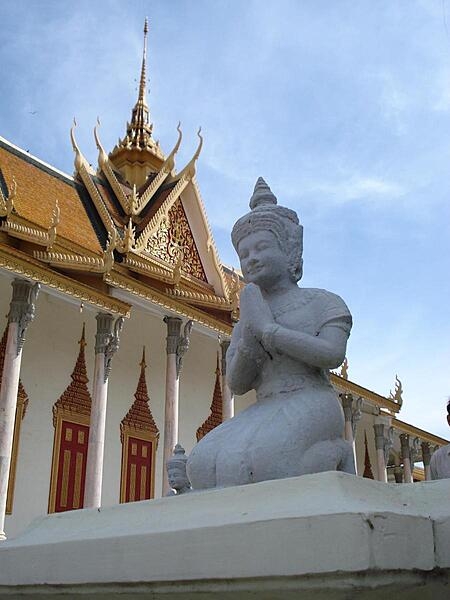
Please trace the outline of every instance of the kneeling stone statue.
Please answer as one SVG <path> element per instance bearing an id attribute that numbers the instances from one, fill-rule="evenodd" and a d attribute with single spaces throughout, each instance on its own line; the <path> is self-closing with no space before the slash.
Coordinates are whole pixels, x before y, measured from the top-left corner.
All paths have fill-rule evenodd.
<path id="1" fill-rule="evenodd" d="M 235 327 L 226 357 L 228 382 L 232 392 L 239 395 L 256 389 L 256 402 L 206 435 L 194 448 L 188 459 L 187 471 L 192 487 L 198 489 L 230 486 L 332 470 L 355 473 L 352 446 L 343 439 L 344 419 L 341 406 L 328 377 L 328 370 L 339 366 L 344 361 L 347 340 L 352 326 L 352 318 L 347 306 L 339 296 L 321 289 L 300 288 L 297 284 L 302 275 L 302 227 L 294 211 L 278 205 L 275 197 L 263 179 L 259 177 L 250 204 L 251 211 L 236 222 L 232 231 L 232 242 L 238 254 L 246 286 L 240 296 L 240 320 Z"/>

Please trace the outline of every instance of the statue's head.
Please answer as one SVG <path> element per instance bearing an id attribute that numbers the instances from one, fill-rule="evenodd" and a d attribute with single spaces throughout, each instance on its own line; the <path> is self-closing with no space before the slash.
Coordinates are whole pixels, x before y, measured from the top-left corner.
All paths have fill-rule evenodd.
<path id="1" fill-rule="evenodd" d="M 178 491 L 184 488 L 190 488 L 190 482 L 187 475 L 186 468 L 187 459 L 184 448 L 179 444 L 177 444 L 174 449 L 174 453 L 167 461 L 166 466 L 168 477 L 168 481 L 171 488 Z"/>
<path id="2" fill-rule="evenodd" d="M 277 199 L 261 176 L 257 181 L 249 204 L 251 211 L 239 219 L 235 224 L 231 234 L 232 242 L 240 258 L 239 245 L 247 237 L 258 232 L 268 232 L 276 239 L 279 247 L 286 257 L 289 276 L 293 282 L 299 281 L 302 276 L 303 229 L 296 214 L 293 210 L 277 205 Z"/>
<path id="3" fill-rule="evenodd" d="M 450 399 L 449 397 L 447 404 L 447 420 L 449 427 L 450 425 Z"/>

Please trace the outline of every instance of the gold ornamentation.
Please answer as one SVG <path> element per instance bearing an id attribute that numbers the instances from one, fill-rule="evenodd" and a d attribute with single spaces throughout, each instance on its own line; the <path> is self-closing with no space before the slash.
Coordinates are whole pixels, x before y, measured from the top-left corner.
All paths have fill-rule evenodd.
<path id="1" fill-rule="evenodd" d="M 109 274 L 104 275 L 104 281 L 116 288 L 124 290 L 150 302 L 156 304 L 177 314 L 192 320 L 216 332 L 221 333 L 227 336 L 231 335 L 232 327 L 216 319 L 191 306 L 187 306 L 167 296 L 167 295 L 152 289 L 141 283 L 115 272 Z"/>
<path id="2" fill-rule="evenodd" d="M 167 219 L 163 219 L 159 229 L 153 237 L 148 240 L 146 251 L 156 256 L 160 259 L 174 266 L 179 262 L 180 252 L 183 256 L 183 261 L 182 268 L 183 272 L 207 283 L 206 275 L 204 271 L 198 251 L 195 244 L 189 224 L 180 199 L 177 199 L 168 214 Z"/>
<path id="3" fill-rule="evenodd" d="M 128 317 L 130 314 L 131 305 L 111 297 L 106 294 L 92 288 L 83 283 L 73 280 L 66 276 L 47 269 L 36 261 L 12 248 L 8 248 L 0 247 L 0 266 L 18 275 L 21 275 L 31 280 L 42 283 L 42 285 L 49 287 L 106 311 Z"/>
<path id="4" fill-rule="evenodd" d="M 108 270 L 104 258 L 96 257 L 92 257 L 71 253 L 35 251 L 33 254 L 34 258 L 47 263 L 53 266 L 61 267 L 62 266 L 66 269 L 89 272 L 100 273 L 107 272 L 112 266 Z"/>
<path id="5" fill-rule="evenodd" d="M 133 201 L 132 215 L 139 215 L 146 206 L 168 175 L 168 174 L 172 172 L 175 166 L 174 158 L 181 144 L 182 134 L 180 126 L 182 124 L 178 123 L 177 130 L 179 134 L 178 139 L 172 151 L 163 164 L 157 175 L 146 190 L 144 192 L 140 198 L 136 197 Z"/>
<path id="6" fill-rule="evenodd" d="M 153 277 L 167 283 L 171 283 L 173 279 L 172 270 L 164 265 L 158 265 L 151 261 L 145 257 L 137 256 L 139 255 L 128 254 L 124 259 L 122 264 L 125 266 L 138 273 Z"/>
<path id="7" fill-rule="evenodd" d="M 48 241 L 46 249 L 49 250 L 51 249 L 56 239 L 56 229 L 60 222 L 60 210 L 57 198 L 54 207 L 52 214 L 52 220 L 49 228 L 47 233 L 48 235 Z"/>
<path id="8" fill-rule="evenodd" d="M 349 380 L 344 379 L 332 372 L 330 372 L 329 377 L 331 382 L 335 388 L 346 393 L 356 394 L 356 396 L 360 396 L 379 407 L 386 408 L 391 414 L 399 412 L 399 407 L 393 400 L 380 395 L 357 384 Z"/>
<path id="9" fill-rule="evenodd" d="M 187 177 L 182 177 L 177 183 L 161 206 L 143 230 L 137 240 L 135 246 L 136 250 L 140 252 L 144 250 L 150 237 L 157 232 L 164 218 L 167 219 L 169 211 L 187 185 L 188 181 Z"/>
<path id="10" fill-rule="evenodd" d="M 201 306 L 205 306 L 218 309 L 232 310 L 232 306 L 229 300 L 212 294 L 208 294 L 189 290 L 176 288 L 174 289 L 166 288 L 166 293 L 171 296 L 191 302 L 192 302 Z"/>
<path id="11" fill-rule="evenodd" d="M 348 380 L 348 361 L 346 356 L 341 366 L 340 372 L 338 375 L 343 378 L 343 379 Z"/>
<path id="12" fill-rule="evenodd" d="M 3 193 L 0 187 L 0 217 L 9 217 L 12 213 L 14 209 L 14 199 L 16 195 L 17 191 L 17 184 L 15 179 L 13 176 L 12 181 L 12 185 L 6 198 Z"/>
<path id="13" fill-rule="evenodd" d="M 395 387 L 394 392 L 390 391 L 389 398 L 391 399 L 401 408 L 403 401 L 402 395 L 403 391 L 402 383 L 401 382 L 397 375 L 395 377 Z"/>
<path id="14" fill-rule="evenodd" d="M 189 162 L 179 174 L 178 177 L 186 177 L 190 180 L 193 178 L 196 172 L 195 165 L 200 155 L 202 149 L 203 143 L 203 138 L 201 134 L 201 127 L 199 127 L 197 134 L 199 138 L 199 143 L 197 148 L 192 158 Z"/>
<path id="15" fill-rule="evenodd" d="M 91 177 L 90 168 L 88 162 L 81 153 L 77 144 L 74 132 L 76 125 L 75 119 L 74 124 L 70 131 L 72 144 L 75 155 L 75 168 L 85 186 L 108 233 L 114 230 L 115 226 L 111 217 L 99 192 Z"/>
<path id="16" fill-rule="evenodd" d="M 83 453 L 77 451 L 76 455 L 75 476 L 74 481 L 73 504 L 73 508 L 76 509 L 80 507 L 82 503 L 81 500 L 81 493 L 82 475 L 83 457 L 84 459 Z M 84 433 L 83 431 L 78 433 Z"/>
<path id="17" fill-rule="evenodd" d="M 0 224 L 0 231 L 3 231 L 16 238 L 25 240 L 41 246 L 48 246 L 50 240 L 49 231 L 45 231 L 33 226 L 23 224 L 14 218 L 14 221 L 9 218 Z"/>
<path id="18" fill-rule="evenodd" d="M 99 166 L 112 188 L 122 208 L 128 216 L 131 212 L 131 202 L 124 192 L 116 177 L 114 171 L 111 167 L 109 159 L 100 141 L 98 133 L 98 128 L 100 125 L 99 119 L 97 119 L 97 124 L 94 129 L 94 136 L 97 148 L 99 152 L 98 159 Z"/>

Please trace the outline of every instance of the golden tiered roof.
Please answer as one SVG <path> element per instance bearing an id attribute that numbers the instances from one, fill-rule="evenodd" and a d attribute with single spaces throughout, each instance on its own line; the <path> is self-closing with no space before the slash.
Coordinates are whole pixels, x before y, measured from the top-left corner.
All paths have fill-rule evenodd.
<path id="1" fill-rule="evenodd" d="M 82 154 L 75 137 L 75 122 L 70 132 L 75 158 L 75 177 L 65 175 L 0 139 L 0 266 L 45 283 L 109 311 L 127 315 L 130 306 L 112 297 L 110 290 L 115 287 L 148 299 L 228 335 L 237 313 L 237 288 L 233 278 L 226 274 L 220 262 L 195 178 L 196 166 L 203 144 L 200 129 L 198 146 L 191 160 L 177 173 L 174 160 L 182 140 L 180 123 L 177 128 L 178 136 L 172 151 L 166 156 L 154 138 L 146 96 L 146 60 L 148 24 L 144 28 L 144 45 L 138 98 L 125 136 L 108 155 L 100 141 L 99 122 L 93 130 L 98 152 L 98 169 L 94 170 Z"/>

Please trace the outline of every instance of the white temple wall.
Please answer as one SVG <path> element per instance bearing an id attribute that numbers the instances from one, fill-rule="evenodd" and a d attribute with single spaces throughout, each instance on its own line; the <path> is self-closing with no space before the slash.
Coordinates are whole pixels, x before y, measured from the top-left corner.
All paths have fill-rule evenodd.
<path id="1" fill-rule="evenodd" d="M 29 398 L 28 410 L 22 423 L 16 473 L 13 514 L 6 517 L 6 534 L 12 538 L 25 528 L 32 519 L 47 513 L 49 496 L 54 432 L 51 408 L 69 384 L 78 354 L 83 321 L 86 325 L 86 344 L 85 353 L 89 389 L 92 393 L 96 323 L 95 316 L 98 311 L 85 306 L 82 313 L 78 302 L 52 295 L 42 289 L 37 301 L 35 318 L 27 331 L 22 360 L 21 379 Z M 121 464 L 120 423 L 132 405 L 139 377 L 142 348 L 146 346 L 146 378 L 152 413 L 160 432 L 160 437 L 155 468 L 155 497 L 161 496 L 162 460 L 164 421 L 166 348 L 166 326 L 161 317 L 133 307 L 130 319 L 126 319 L 120 338 L 120 347 L 113 360 L 109 381 L 103 478 L 102 506 L 110 506 L 119 503 Z M 214 334 L 207 335 L 193 327 L 191 345 L 184 358 L 180 381 L 180 395 L 179 440 L 188 454 L 196 442 L 196 430 L 209 415 L 214 388 L 218 340 Z M 6 326 L 12 289 L 10 285 L 12 278 L 0 277 L 0 315 L 4 315 L 1 324 L 2 331 Z M 254 393 L 235 398 L 236 413 L 254 401 Z"/>

